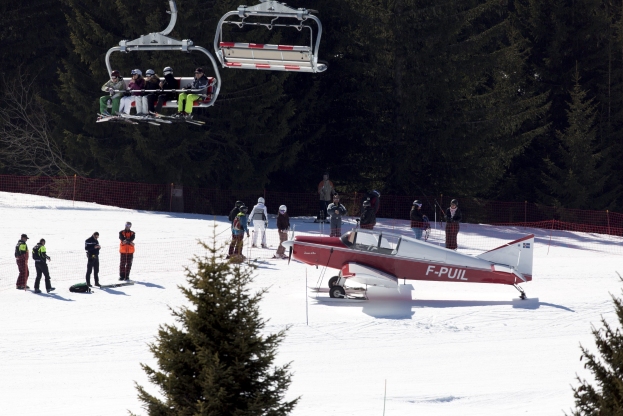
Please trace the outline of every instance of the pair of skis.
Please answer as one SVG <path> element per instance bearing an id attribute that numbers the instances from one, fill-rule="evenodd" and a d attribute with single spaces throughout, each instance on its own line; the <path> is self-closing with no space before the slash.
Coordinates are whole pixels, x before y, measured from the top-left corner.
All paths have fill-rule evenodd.
<path id="1" fill-rule="evenodd" d="M 100 123 L 103 122 L 125 122 L 129 124 L 137 125 L 141 123 L 147 123 L 155 126 L 159 126 L 162 124 L 172 124 L 176 122 L 184 122 L 199 126 L 205 125 L 205 122 L 188 118 L 180 117 L 166 116 L 155 113 L 151 113 L 148 115 L 141 116 L 137 115 L 131 115 L 123 113 L 117 113 L 117 115 L 112 115 L 98 114 L 98 118 L 96 122 Z"/>

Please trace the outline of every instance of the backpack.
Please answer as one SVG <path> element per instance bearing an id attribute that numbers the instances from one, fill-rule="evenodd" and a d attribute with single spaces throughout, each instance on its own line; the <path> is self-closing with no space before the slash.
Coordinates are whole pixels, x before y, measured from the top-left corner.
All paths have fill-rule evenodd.
<path id="1" fill-rule="evenodd" d="M 240 217 L 236 216 L 234 219 L 233 224 L 233 229 L 236 230 L 242 230 L 242 226 L 241 224 Z"/>
<path id="2" fill-rule="evenodd" d="M 38 245 L 36 245 L 32 250 L 32 256 L 33 260 L 38 261 L 36 260 L 41 260 L 41 258 L 39 254 L 39 250 L 40 246 Z"/>
<path id="3" fill-rule="evenodd" d="M 91 293 L 91 290 L 86 283 L 78 283 L 73 285 L 69 288 L 70 292 L 79 293 Z"/>

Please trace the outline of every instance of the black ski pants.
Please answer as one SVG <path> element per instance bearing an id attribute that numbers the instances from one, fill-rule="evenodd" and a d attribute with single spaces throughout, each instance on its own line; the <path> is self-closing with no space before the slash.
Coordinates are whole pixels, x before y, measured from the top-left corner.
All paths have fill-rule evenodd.
<path id="1" fill-rule="evenodd" d="M 34 287 L 37 291 L 40 287 L 40 282 L 42 275 L 45 277 L 44 279 L 46 291 L 50 292 L 51 285 L 48 266 L 47 263 L 40 262 L 35 262 L 36 273 L 36 277 Z"/>
<path id="2" fill-rule="evenodd" d="M 132 265 L 133 259 L 133 254 L 124 253 L 120 253 L 120 279 L 125 280 L 129 280 L 130 273 Z"/>
<path id="3" fill-rule="evenodd" d="M 96 285 L 99 284 L 99 260 L 98 255 L 88 255 L 88 259 L 86 277 L 86 281 L 87 285 L 90 285 L 90 279 L 92 270 L 94 274 L 94 280 Z"/>

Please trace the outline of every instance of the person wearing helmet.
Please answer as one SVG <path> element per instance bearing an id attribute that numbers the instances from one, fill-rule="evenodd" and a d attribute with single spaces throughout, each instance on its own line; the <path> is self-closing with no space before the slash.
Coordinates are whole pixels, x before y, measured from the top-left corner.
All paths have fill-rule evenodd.
<path id="1" fill-rule="evenodd" d="M 123 78 L 120 75 L 119 71 L 113 70 L 110 75 L 110 80 L 108 81 L 102 86 L 101 90 L 110 94 L 100 98 L 100 114 L 106 116 L 115 115 L 119 111 L 120 101 L 126 88 Z M 110 100 L 112 106 L 110 114 L 107 108 Z"/>
<path id="2" fill-rule="evenodd" d="M 146 93 L 142 98 L 141 96 L 143 110 L 145 111 L 146 115 L 152 112 L 155 112 L 155 107 L 154 105 L 160 93 L 157 91 L 160 90 L 160 78 L 156 74 L 154 70 L 148 69 L 145 73 L 146 79 L 145 87 Z"/>
<path id="3" fill-rule="evenodd" d="M 132 80 L 129 82 L 126 94 L 121 100 L 120 104 L 119 113 L 124 112 L 129 115 L 133 103 L 135 103 L 137 114 L 144 114 L 141 96 L 142 94 L 140 91 L 145 89 L 145 80 L 142 76 L 142 71 L 139 69 L 135 69 L 131 71 L 132 76 Z"/>
<path id="4" fill-rule="evenodd" d="M 237 200 L 234 207 L 231 211 L 228 218 L 231 224 L 232 236 L 232 241 L 230 244 L 227 257 L 225 258 L 229 259 L 234 253 L 234 250 L 236 242 L 233 231 L 233 224 L 236 217 L 239 214 L 241 205 L 244 205 L 242 201 L 238 200 Z"/>
<path id="5" fill-rule="evenodd" d="M 429 222 L 427 216 L 423 214 L 421 210 L 422 204 L 420 200 L 415 200 L 412 205 L 410 213 L 411 227 L 415 235 L 415 238 L 419 240 L 422 238 L 423 231 L 429 227 L 428 224 Z"/>
<path id="6" fill-rule="evenodd" d="M 277 218 L 277 226 L 280 243 L 276 253 L 273 258 L 279 258 L 286 259 L 289 257 L 285 255 L 285 247 L 281 244 L 287 240 L 287 233 L 290 227 L 289 216 L 287 213 L 287 208 L 284 204 L 279 207 L 279 212 Z"/>
<path id="7" fill-rule="evenodd" d="M 374 208 L 371 203 L 370 199 L 366 199 L 362 204 L 363 208 L 360 220 L 360 228 L 364 229 L 368 229 L 372 230 L 376 222 L 376 214 Z"/>
<path id="8" fill-rule="evenodd" d="M 459 224 L 462 219 L 462 214 L 460 209 L 458 206 L 458 202 L 456 199 L 452 199 L 450 207 L 446 211 L 445 215 L 446 223 L 446 239 L 445 244 L 446 248 L 453 250 L 457 250 L 458 247 L 457 238 L 459 230 Z"/>
<path id="9" fill-rule="evenodd" d="M 261 235 L 261 244 L 262 248 L 267 248 L 266 241 L 266 229 L 268 226 L 268 216 L 267 209 L 265 205 L 265 201 L 263 197 L 259 197 L 258 202 L 253 208 L 250 215 L 250 218 L 253 222 L 254 229 L 252 241 L 252 247 L 257 247 L 256 244 L 258 235 Z"/>
<path id="10" fill-rule="evenodd" d="M 332 195 L 336 193 L 334 187 L 333 183 L 329 179 L 329 173 L 325 172 L 323 176 L 323 180 L 318 184 L 319 204 L 319 214 L 317 218 L 314 222 L 326 222 L 327 214 L 327 208 L 332 199 Z"/>
<path id="11" fill-rule="evenodd" d="M 174 90 L 178 89 L 177 81 L 173 74 L 173 69 L 170 67 L 165 67 L 163 70 L 163 74 L 164 78 L 160 80 L 159 88 L 163 90 L 169 91 L 159 95 L 158 96 L 158 100 L 155 106 L 155 112 L 160 113 L 165 102 L 173 100 L 177 97 L 174 93 L 169 90 Z"/>
<path id="12" fill-rule="evenodd" d="M 180 93 L 178 97 L 178 117 L 189 117 L 192 115 L 193 103 L 202 97 L 206 97 L 206 93 L 209 82 L 208 78 L 206 77 L 202 68 L 197 68 L 195 71 L 195 77 L 192 83 L 186 86 L 185 88 L 194 90 L 191 92 Z"/>
<path id="13" fill-rule="evenodd" d="M 340 237 L 341 235 L 342 216 L 346 215 L 347 211 L 345 207 L 340 202 L 339 196 L 336 193 L 333 197 L 333 202 L 327 206 L 327 211 L 330 217 L 330 237 Z"/>
<path id="14" fill-rule="evenodd" d="M 242 253 L 243 249 L 243 240 L 245 232 L 248 238 L 249 237 L 247 213 L 248 209 L 243 203 L 239 208 L 239 212 L 234 219 L 232 226 L 232 230 L 234 245 L 234 251 L 232 255 L 228 256 L 232 262 L 242 262 L 245 258 Z"/>

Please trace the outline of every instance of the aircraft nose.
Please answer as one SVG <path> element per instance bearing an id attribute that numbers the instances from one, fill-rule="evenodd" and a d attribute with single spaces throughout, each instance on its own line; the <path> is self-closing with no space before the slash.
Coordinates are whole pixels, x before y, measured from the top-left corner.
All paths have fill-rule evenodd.
<path id="1" fill-rule="evenodd" d="M 294 243 L 295 242 L 291 240 L 287 240 L 287 241 L 281 243 L 283 247 L 289 248 L 293 247 Z"/>

